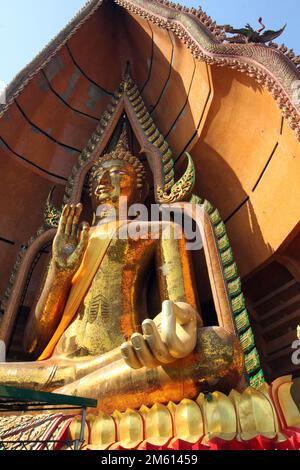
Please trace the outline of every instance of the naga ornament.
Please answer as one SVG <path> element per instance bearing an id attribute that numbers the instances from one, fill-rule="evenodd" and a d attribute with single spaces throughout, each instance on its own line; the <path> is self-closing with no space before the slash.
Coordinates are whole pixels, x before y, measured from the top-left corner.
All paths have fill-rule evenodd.
<path id="1" fill-rule="evenodd" d="M 235 34 L 235 36 L 231 37 L 225 39 L 231 43 L 238 43 L 242 44 L 247 43 L 259 43 L 264 44 L 268 42 L 272 41 L 281 35 L 284 31 L 286 27 L 286 23 L 282 28 L 278 30 L 265 30 L 265 26 L 262 22 L 262 18 L 259 18 L 258 21 L 261 26 L 258 30 L 254 30 L 251 25 L 247 23 L 244 28 L 236 29 L 229 25 L 224 25 L 223 28 L 226 33 Z"/>
<path id="2" fill-rule="evenodd" d="M 160 203 L 172 203 L 184 201 L 186 200 L 193 190 L 195 182 L 195 167 L 191 155 L 186 151 L 186 155 L 188 159 L 188 165 L 186 170 L 182 177 L 172 186 L 169 193 L 164 190 L 160 187 L 157 188 L 157 201 Z"/>
<path id="3" fill-rule="evenodd" d="M 52 201 L 52 196 L 55 189 L 55 186 L 53 186 L 50 191 L 45 205 L 43 217 L 44 219 L 44 225 L 49 228 L 57 228 L 59 223 L 59 220 L 61 216 L 61 212 L 57 209 Z"/>

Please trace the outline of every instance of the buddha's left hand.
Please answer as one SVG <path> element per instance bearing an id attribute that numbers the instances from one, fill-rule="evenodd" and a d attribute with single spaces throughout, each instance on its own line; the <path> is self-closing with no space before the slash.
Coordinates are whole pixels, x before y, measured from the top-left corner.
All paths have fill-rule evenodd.
<path id="1" fill-rule="evenodd" d="M 122 356 L 129 367 L 136 369 L 143 367 L 153 368 L 163 364 L 168 364 L 185 357 L 189 355 L 195 348 L 197 340 L 197 328 L 200 318 L 197 312 L 187 303 L 180 302 L 164 301 L 162 307 L 162 311 L 154 320 L 146 319 L 142 324 L 142 328 L 143 334 L 135 333 L 131 336 L 131 340 L 122 344 L 121 349 Z"/>

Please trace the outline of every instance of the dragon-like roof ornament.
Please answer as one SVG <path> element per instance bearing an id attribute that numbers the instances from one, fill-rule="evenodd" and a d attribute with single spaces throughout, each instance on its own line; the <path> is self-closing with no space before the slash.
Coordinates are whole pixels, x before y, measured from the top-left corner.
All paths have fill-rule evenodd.
<path id="1" fill-rule="evenodd" d="M 256 30 L 248 23 L 246 24 L 244 28 L 237 29 L 229 25 L 222 26 L 225 32 L 225 33 L 236 34 L 232 37 L 226 37 L 226 41 L 233 43 L 245 44 L 246 43 L 260 43 L 264 44 L 268 42 L 272 41 L 280 36 L 284 31 L 286 27 L 286 24 L 278 30 L 265 30 L 265 26 L 262 21 L 263 20 L 261 16 L 258 20 L 261 27 Z"/>

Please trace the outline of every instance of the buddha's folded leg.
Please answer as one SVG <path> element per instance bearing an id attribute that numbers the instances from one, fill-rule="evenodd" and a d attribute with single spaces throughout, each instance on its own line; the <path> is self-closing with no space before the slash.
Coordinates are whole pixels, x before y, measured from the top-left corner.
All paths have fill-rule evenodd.
<path id="1" fill-rule="evenodd" d="M 151 405 L 155 403 L 166 403 L 170 401 L 178 402 L 184 398 L 196 398 L 201 391 L 212 390 L 229 391 L 237 385 L 243 372 L 244 360 L 239 340 L 222 328 L 217 327 L 201 328 L 198 333 L 198 341 L 195 351 L 186 358 L 177 361 L 168 366 L 161 366 L 151 369 L 147 368 L 133 369 L 127 366 L 123 359 L 119 359 L 112 363 L 104 366 L 95 371 L 68 385 L 54 390 L 57 393 L 94 398 L 99 400 L 98 406 L 101 410 L 110 413 L 116 409 L 123 411 L 129 408 L 138 408 L 142 405 Z"/>
<path id="2" fill-rule="evenodd" d="M 69 358 L 65 356 L 54 356 L 47 360 L 34 362 L 0 363 L 0 385 L 14 386 L 20 388 L 26 388 L 35 390 L 50 391 L 54 389 L 76 381 L 76 380 L 104 367 L 105 365 L 114 363 L 116 360 L 121 358 L 120 348 L 99 356 L 84 358 L 76 358 L 78 357 Z"/>
<path id="3" fill-rule="evenodd" d="M 36 362 L 0 363 L 0 385 L 14 386 L 20 388 L 26 388 L 36 390 L 48 390 L 47 385 L 51 382 L 51 378 L 55 373 L 58 366 L 51 361 L 44 361 L 42 362 Z"/>

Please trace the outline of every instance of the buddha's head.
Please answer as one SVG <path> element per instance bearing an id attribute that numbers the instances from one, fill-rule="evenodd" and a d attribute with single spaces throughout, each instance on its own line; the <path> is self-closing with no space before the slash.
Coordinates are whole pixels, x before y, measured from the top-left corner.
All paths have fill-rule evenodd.
<path id="1" fill-rule="evenodd" d="M 118 210 L 121 203 L 126 201 L 127 207 L 135 203 L 143 202 L 147 194 L 147 190 L 146 173 L 144 167 L 138 158 L 132 155 L 128 149 L 126 135 L 124 131 L 115 150 L 99 158 L 92 169 L 90 179 L 90 193 L 94 210 L 101 206 L 110 206 Z"/>

